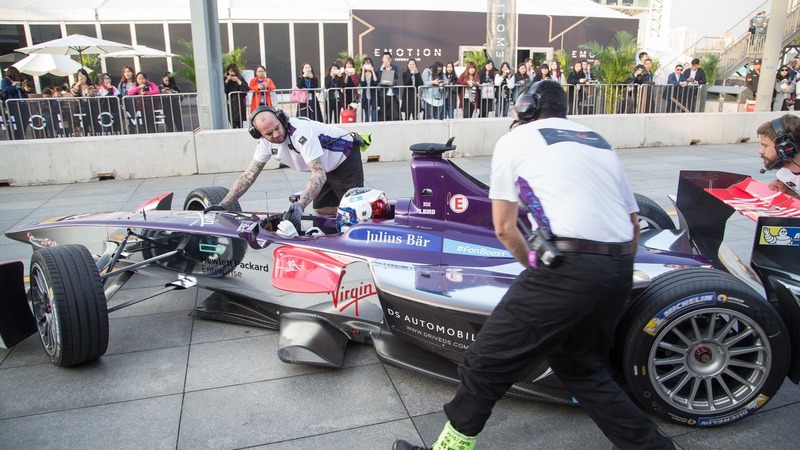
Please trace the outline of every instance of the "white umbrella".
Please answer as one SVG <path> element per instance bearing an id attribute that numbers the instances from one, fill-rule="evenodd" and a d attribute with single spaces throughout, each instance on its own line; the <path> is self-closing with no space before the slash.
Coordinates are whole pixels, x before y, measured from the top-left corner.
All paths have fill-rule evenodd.
<path id="1" fill-rule="evenodd" d="M 106 58 L 121 57 L 135 57 L 144 58 L 167 57 L 176 56 L 171 53 L 152 48 L 142 45 L 133 45 L 131 49 L 116 51 L 101 56 Z"/>
<path id="2" fill-rule="evenodd" d="M 78 55 L 82 61 L 82 54 L 97 54 L 99 55 L 122 50 L 129 50 L 133 46 L 106 40 L 100 39 L 78 34 L 74 34 L 66 37 L 45 42 L 32 46 L 17 49 L 18 52 L 29 54 L 41 53 L 59 55 Z"/>
<path id="3" fill-rule="evenodd" d="M 49 73 L 59 76 L 67 76 L 73 74 L 82 67 L 80 63 L 67 56 L 62 55 L 42 54 L 32 54 L 12 65 L 20 71 L 20 72 L 36 76 L 40 76 Z M 90 73 L 91 69 L 85 68 Z"/>

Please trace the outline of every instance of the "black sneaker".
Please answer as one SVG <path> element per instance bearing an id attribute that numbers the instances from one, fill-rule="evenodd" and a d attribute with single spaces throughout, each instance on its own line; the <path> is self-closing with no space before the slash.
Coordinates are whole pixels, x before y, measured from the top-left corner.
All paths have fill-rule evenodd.
<path id="1" fill-rule="evenodd" d="M 415 446 L 403 440 L 396 440 L 391 450 L 433 450 L 425 447 Z"/>

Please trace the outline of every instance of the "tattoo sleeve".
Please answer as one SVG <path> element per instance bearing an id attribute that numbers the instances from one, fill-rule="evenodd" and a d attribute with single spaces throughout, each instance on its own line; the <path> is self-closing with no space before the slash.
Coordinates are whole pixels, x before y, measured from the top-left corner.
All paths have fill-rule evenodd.
<path id="1" fill-rule="evenodd" d="M 226 207 L 240 198 L 250 188 L 257 178 L 264 167 L 266 163 L 253 160 L 248 167 L 237 179 L 234 183 L 229 192 L 219 205 Z"/>
<path id="2" fill-rule="evenodd" d="M 322 187 L 327 179 L 327 175 L 321 162 L 319 159 L 314 159 L 308 165 L 312 175 L 305 190 L 301 195 L 299 201 L 304 208 L 314 200 L 321 191 Z"/>

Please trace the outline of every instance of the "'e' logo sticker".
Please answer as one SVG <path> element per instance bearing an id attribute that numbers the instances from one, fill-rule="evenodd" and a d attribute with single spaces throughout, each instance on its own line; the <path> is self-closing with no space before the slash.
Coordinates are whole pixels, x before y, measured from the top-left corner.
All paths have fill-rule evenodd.
<path id="1" fill-rule="evenodd" d="M 452 211 L 456 213 L 461 213 L 465 212 L 468 208 L 469 204 L 469 200 L 465 195 L 461 194 L 456 194 L 450 198 L 449 202 L 449 206 Z"/>

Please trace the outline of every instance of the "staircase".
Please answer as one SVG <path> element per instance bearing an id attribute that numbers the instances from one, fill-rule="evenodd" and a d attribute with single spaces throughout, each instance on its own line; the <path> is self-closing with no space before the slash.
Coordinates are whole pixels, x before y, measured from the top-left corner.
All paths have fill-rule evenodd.
<path id="1" fill-rule="evenodd" d="M 684 51 L 683 55 L 700 55 L 704 53 L 715 54 L 719 56 L 718 71 L 718 79 L 723 80 L 731 76 L 742 67 L 757 58 L 761 58 L 763 54 L 764 36 L 754 36 L 746 31 L 731 42 L 730 37 L 705 37 L 700 39 L 694 44 Z M 800 2 L 795 2 L 787 16 L 781 48 L 785 47 L 800 35 Z M 746 21 L 748 25 L 750 20 L 757 10 L 765 9 L 766 1 L 750 15 L 741 21 L 740 24 Z"/>

